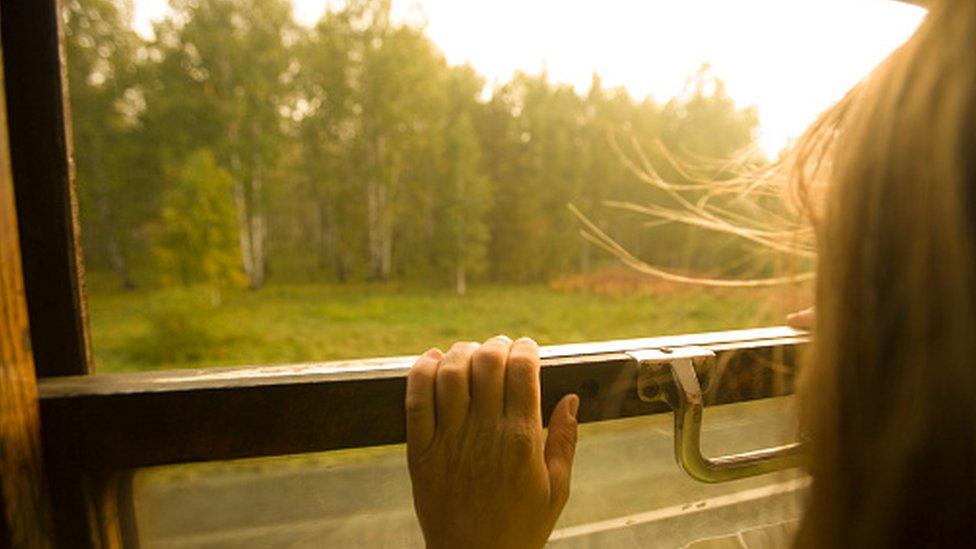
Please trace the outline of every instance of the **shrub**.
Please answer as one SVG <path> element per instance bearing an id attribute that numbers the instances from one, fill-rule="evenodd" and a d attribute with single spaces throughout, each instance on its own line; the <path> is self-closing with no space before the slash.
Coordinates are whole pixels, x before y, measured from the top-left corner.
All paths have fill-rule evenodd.
<path id="1" fill-rule="evenodd" d="M 130 344 L 130 356 L 135 361 L 153 364 L 186 364 L 213 357 L 216 349 L 224 343 L 224 339 L 216 331 L 212 320 L 216 311 L 208 298 L 202 292 L 182 291 L 167 292 L 152 302 L 146 313 L 148 324 L 148 332 L 142 337 L 133 339 Z"/>

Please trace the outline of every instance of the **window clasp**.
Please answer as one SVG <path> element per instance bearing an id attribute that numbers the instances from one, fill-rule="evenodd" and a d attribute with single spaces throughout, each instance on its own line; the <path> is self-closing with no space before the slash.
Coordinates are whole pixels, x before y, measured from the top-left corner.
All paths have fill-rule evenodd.
<path id="1" fill-rule="evenodd" d="M 774 472 L 801 466 L 800 444 L 796 443 L 710 458 L 703 455 L 701 448 L 701 436 L 703 409 L 703 392 L 696 369 L 715 357 L 714 351 L 700 347 L 688 346 L 683 347 L 634 350 L 626 353 L 638 363 L 637 389 L 639 398 L 645 402 L 666 402 L 674 412 L 675 458 L 680 467 L 694 479 L 708 483 L 720 483 Z"/>

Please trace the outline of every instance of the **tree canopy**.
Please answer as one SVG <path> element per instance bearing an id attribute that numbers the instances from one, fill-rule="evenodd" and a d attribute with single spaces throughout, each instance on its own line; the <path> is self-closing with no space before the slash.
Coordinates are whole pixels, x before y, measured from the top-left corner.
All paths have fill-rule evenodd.
<path id="1" fill-rule="evenodd" d="M 642 202 L 667 200 L 660 191 L 641 183 L 621 161 L 612 137 L 634 142 L 663 175 L 680 180 L 660 149 L 690 158 L 725 158 L 753 143 L 757 122 L 755 109 L 738 109 L 706 66 L 690 77 L 684 94 L 663 104 L 604 87 L 597 74 L 586 94 L 541 74 L 519 74 L 489 89 L 474 67 L 450 65 L 421 27 L 391 20 L 389 0 L 351 0 L 327 12 L 312 29 L 296 24 L 288 0 L 171 0 L 172 14 L 155 26 L 153 39 L 143 39 L 131 29 L 131 8 L 127 0 L 70 0 L 65 9 L 69 84 L 86 259 L 91 269 L 113 271 L 121 286 L 243 281 L 255 290 L 268 281 L 419 280 L 452 287 L 463 293 L 471 277 L 510 282 L 533 282 L 590 269 L 605 256 L 582 238 L 566 204 L 573 203 L 637 254 L 693 264 L 679 252 L 688 230 L 676 226 L 642 227 L 634 218 L 602 206 L 607 199 Z"/>

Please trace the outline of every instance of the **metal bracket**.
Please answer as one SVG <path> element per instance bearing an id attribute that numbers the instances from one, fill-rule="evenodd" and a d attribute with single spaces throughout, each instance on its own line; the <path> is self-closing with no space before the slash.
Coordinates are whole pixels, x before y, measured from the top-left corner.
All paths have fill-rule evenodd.
<path id="1" fill-rule="evenodd" d="M 710 458 L 701 453 L 701 432 L 703 409 L 703 393 L 695 368 L 696 362 L 700 365 L 715 357 L 714 351 L 698 347 L 679 347 L 630 351 L 626 353 L 638 363 L 637 391 L 641 400 L 647 402 L 666 401 L 674 411 L 675 455 L 677 463 L 692 477 L 702 482 L 717 483 L 755 476 L 800 466 L 800 445 L 796 443 L 753 451 Z"/>

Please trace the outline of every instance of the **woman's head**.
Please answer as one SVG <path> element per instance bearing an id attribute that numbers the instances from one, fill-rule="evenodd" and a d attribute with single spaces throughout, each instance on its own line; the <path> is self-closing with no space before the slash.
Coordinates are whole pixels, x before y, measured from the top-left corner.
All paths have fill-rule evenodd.
<path id="1" fill-rule="evenodd" d="M 811 436 L 813 485 L 810 506 L 798 543 L 805 546 L 915 546 L 923 541 L 936 545 L 965 543 L 976 511 L 976 1 L 930 2 L 930 13 L 915 35 L 821 121 L 798 148 L 798 178 L 808 180 L 820 176 L 827 182 L 816 220 L 818 239 L 817 323 L 814 350 L 801 386 L 803 421 Z"/>

